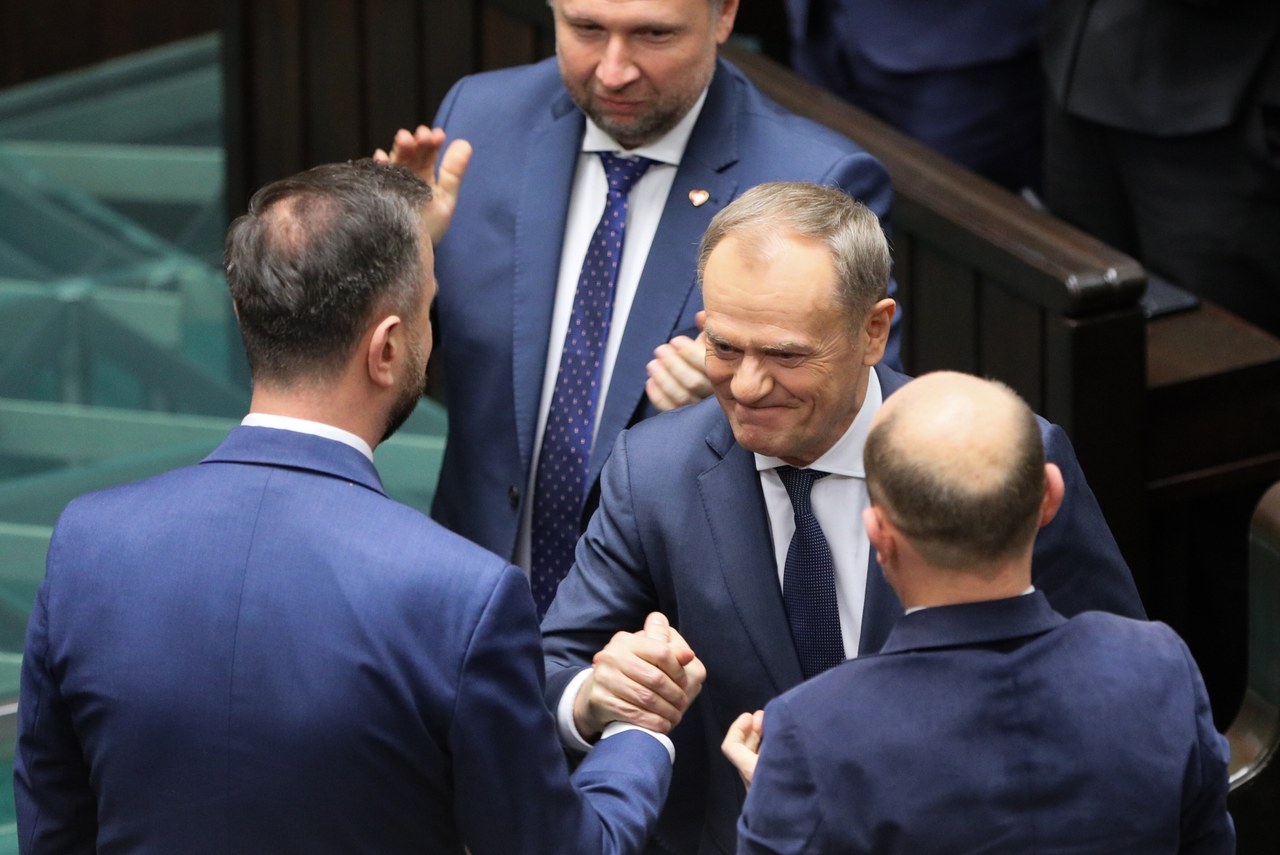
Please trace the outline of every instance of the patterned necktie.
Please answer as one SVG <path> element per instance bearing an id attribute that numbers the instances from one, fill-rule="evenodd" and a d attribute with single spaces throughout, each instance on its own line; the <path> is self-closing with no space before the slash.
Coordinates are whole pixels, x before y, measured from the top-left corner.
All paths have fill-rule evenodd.
<path id="1" fill-rule="evenodd" d="M 609 184 L 604 212 L 591 240 L 581 270 L 545 430 L 536 476 L 531 534 L 531 581 L 539 618 L 546 612 L 558 585 L 571 567 L 581 518 L 601 373 L 602 356 L 608 333 L 626 223 L 628 193 L 653 161 L 645 158 L 625 158 L 607 153 L 600 154 Z"/>
<path id="2" fill-rule="evenodd" d="M 783 584 L 783 598 L 792 637 L 801 662 L 803 674 L 806 680 L 843 661 L 845 657 L 838 612 L 833 561 L 829 545 L 812 510 L 810 496 L 813 483 L 829 473 L 781 465 L 776 470 L 787 490 L 794 511 L 795 529 L 785 560 Z"/>

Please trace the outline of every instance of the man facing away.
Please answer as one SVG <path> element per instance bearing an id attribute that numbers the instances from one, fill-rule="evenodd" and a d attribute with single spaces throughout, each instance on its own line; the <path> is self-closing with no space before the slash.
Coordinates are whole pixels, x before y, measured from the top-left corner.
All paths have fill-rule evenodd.
<path id="1" fill-rule="evenodd" d="M 667 788 L 671 762 L 667 747 L 651 735 L 626 729 L 602 741 L 571 778 L 552 721 L 541 702 L 543 680 L 536 620 L 526 581 L 518 570 L 384 495 L 371 452 L 405 420 L 422 394 L 432 341 L 428 316 L 435 289 L 432 247 L 465 164 L 464 151 L 441 176 L 449 186 L 439 195 L 406 170 L 365 161 L 317 168 L 262 188 L 228 232 L 225 267 L 253 378 L 251 413 L 203 463 L 71 502 L 55 528 L 42 585 L 31 615 L 23 666 L 14 782 L 22 852 L 288 853 L 419 852 L 634 852 L 643 844 Z M 646 630 L 661 643 L 682 644 L 657 618 Z"/>
<path id="2" fill-rule="evenodd" d="M 549 706 L 559 711 L 562 736 L 570 745 L 593 738 L 610 719 L 620 717 L 673 734 L 680 758 L 654 851 L 732 853 L 743 791 L 737 774 L 717 748 L 739 712 L 753 710 L 807 678 L 845 659 L 879 650 L 903 607 L 885 582 L 859 519 L 867 498 L 861 450 L 872 417 L 910 381 L 881 362 L 895 305 L 886 295 L 890 250 L 875 214 L 835 189 L 808 183 L 781 182 L 751 188 L 717 215 L 701 242 L 699 268 L 706 311 L 706 365 L 716 398 L 650 419 L 621 434 L 603 471 L 600 505 L 578 545 L 574 564 L 543 622 Z M 1038 419 L 1049 458 L 1060 467 L 1067 490 L 1061 512 L 1035 541 L 1034 582 L 1064 615 L 1098 609 L 1143 618 L 1136 588 L 1062 429 Z M 708 678 L 694 705 L 683 685 L 690 677 L 666 648 L 633 635 L 652 611 L 665 613 L 706 666 Z"/>
<path id="3" fill-rule="evenodd" d="M 739 0 L 552 0 L 557 56 L 541 63 L 463 78 L 447 94 L 434 121 L 438 130 L 397 133 L 390 158 L 421 171 L 422 154 L 432 155 L 443 131 L 475 146 L 472 176 L 462 190 L 450 235 L 438 248 L 440 294 L 436 310 L 450 429 L 431 515 L 447 527 L 529 569 L 540 615 L 572 561 L 573 547 L 594 504 L 600 470 L 619 432 L 644 418 L 709 396 L 697 319 L 702 303 L 695 276 L 697 242 L 714 214 L 756 183 L 798 179 L 834 185 L 885 217 L 892 199 L 888 177 L 881 165 L 852 141 L 780 108 L 716 53 L 733 28 Z M 896 363 L 896 339 L 890 342 L 890 362 Z"/>
<path id="4" fill-rule="evenodd" d="M 741 715 L 723 747 L 751 784 L 739 826 L 738 853 L 884 853 L 1051 852 L 1096 853 L 1233 853 L 1236 835 L 1226 809 L 1228 752 L 1225 739 L 1215 731 L 1203 682 L 1186 646 L 1167 626 L 1091 611 L 1066 620 L 1032 584 L 1032 550 L 1037 530 L 1051 522 L 1063 499 L 1062 473 L 1046 460 L 1035 418 L 1022 400 L 1000 384 L 952 372 L 920 377 L 885 403 L 866 438 L 865 467 L 871 503 L 861 518 L 885 576 L 907 610 L 877 655 L 850 661 L 786 693 L 765 707 L 764 742 L 756 765 L 761 716 Z"/>

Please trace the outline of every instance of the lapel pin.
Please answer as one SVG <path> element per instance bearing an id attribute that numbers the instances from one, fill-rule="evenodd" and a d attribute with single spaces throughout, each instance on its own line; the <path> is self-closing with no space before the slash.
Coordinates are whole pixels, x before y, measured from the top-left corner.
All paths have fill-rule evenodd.
<path id="1" fill-rule="evenodd" d="M 709 192 L 706 190 L 698 189 L 689 191 L 689 199 L 694 207 L 700 207 L 708 201 L 709 197 Z"/>

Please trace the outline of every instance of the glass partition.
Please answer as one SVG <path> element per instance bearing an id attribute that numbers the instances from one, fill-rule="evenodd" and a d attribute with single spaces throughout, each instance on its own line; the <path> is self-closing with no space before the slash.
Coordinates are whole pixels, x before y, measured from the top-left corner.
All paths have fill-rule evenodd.
<path id="1" fill-rule="evenodd" d="M 226 221 L 219 37 L 209 35 L 0 92 L 0 763 L 0 854 L 17 851 L 10 790 L 18 678 L 26 618 L 43 572 L 44 551 L 60 510 L 76 495 L 199 461 L 246 411 L 249 383 L 219 260 Z M 424 511 L 429 507 L 443 446 L 444 418 L 441 408 L 425 401 L 399 435 L 378 450 L 378 465 L 390 494 Z"/>

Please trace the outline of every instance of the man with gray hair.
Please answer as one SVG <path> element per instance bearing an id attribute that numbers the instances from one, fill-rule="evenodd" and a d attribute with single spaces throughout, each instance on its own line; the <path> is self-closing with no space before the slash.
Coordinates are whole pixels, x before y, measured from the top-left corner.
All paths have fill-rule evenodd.
<path id="1" fill-rule="evenodd" d="M 849 139 L 782 109 L 716 53 L 733 29 L 739 0 L 551 0 L 557 56 L 537 64 L 465 77 L 448 92 L 435 119 L 436 129 L 398 132 L 388 158 L 421 169 L 448 135 L 474 145 L 474 162 L 449 234 L 437 248 L 441 290 L 436 312 L 449 418 L 447 443 L 431 514 L 447 527 L 528 569 L 541 614 L 572 561 L 574 545 L 595 503 L 601 468 L 619 432 L 647 417 L 709 396 L 698 322 L 702 304 L 695 277 L 695 245 L 714 214 L 751 186 L 773 180 L 807 180 L 835 186 L 887 217 L 892 193 L 884 167 Z"/>
<path id="2" fill-rule="evenodd" d="M 737 773 L 716 749 L 734 718 L 846 658 L 878 650 L 903 608 L 883 579 L 864 530 L 851 524 L 868 502 L 861 447 L 880 404 L 909 380 L 880 364 L 896 304 L 886 296 L 890 259 L 885 237 L 873 212 L 832 188 L 803 183 L 771 183 L 752 188 L 715 216 L 702 240 L 698 263 L 706 312 L 706 369 L 717 398 L 636 425 L 620 437 L 602 475 L 601 502 L 577 548 L 574 565 L 543 622 L 549 704 L 558 711 L 563 738 L 586 744 L 614 716 L 672 733 L 681 755 L 656 844 L 676 853 L 732 852 L 743 791 Z M 1056 608 L 1070 615 L 1090 608 L 1143 617 L 1136 589 L 1061 429 L 1038 421 L 1051 459 L 1061 467 L 1068 495 L 1062 511 L 1036 541 L 1034 578 Z M 666 614 L 708 669 L 707 681 L 696 705 L 684 685 L 692 678 L 664 648 L 618 632 L 637 629 L 652 610 Z"/>
<path id="3" fill-rule="evenodd" d="M 742 715 L 730 730 L 723 751 L 751 783 L 739 827 L 739 854 L 1026 852 L 1051 850 L 1081 853 L 1233 853 L 1235 834 L 1227 808 L 1227 743 L 1214 729 L 1206 690 L 1188 649 L 1168 626 L 1096 612 L 1064 619 L 1033 579 L 1032 552 L 1037 530 L 1051 522 L 1064 499 L 1063 472 L 1044 456 L 1040 426 L 1028 406 L 1003 385 L 959 373 L 932 373 L 909 384 L 886 402 L 872 423 L 863 451 L 870 503 L 861 519 L 885 577 L 906 610 L 877 655 L 846 662 L 771 701 L 761 715 Z"/>

